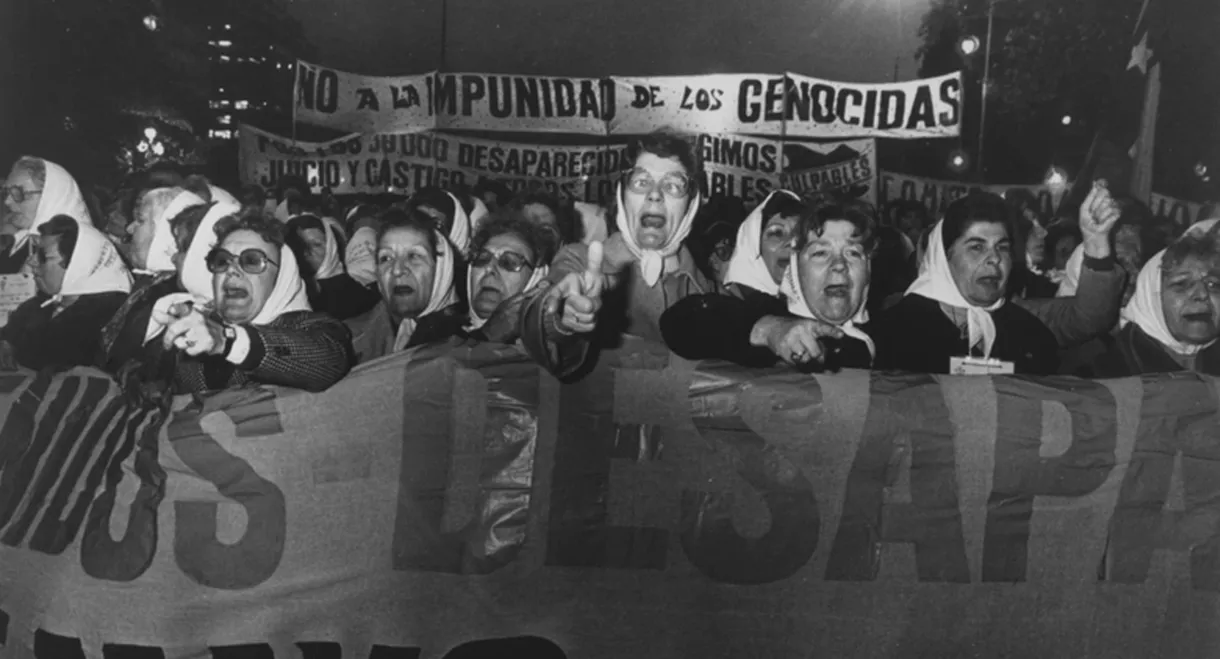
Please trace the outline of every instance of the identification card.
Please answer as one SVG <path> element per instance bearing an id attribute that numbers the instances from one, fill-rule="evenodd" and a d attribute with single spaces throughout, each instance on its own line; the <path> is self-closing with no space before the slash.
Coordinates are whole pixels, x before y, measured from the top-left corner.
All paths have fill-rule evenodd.
<path id="1" fill-rule="evenodd" d="M 1004 361 L 996 359 L 988 359 L 976 357 L 951 357 L 949 373 L 953 375 L 1001 375 L 1014 373 L 1014 362 Z"/>

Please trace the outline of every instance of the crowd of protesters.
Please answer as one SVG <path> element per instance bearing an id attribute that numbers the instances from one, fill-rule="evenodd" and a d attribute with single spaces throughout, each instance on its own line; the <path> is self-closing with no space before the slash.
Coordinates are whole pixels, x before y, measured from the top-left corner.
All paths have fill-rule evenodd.
<path id="1" fill-rule="evenodd" d="M 627 336 L 662 342 L 683 358 L 724 360 L 756 368 L 786 364 L 805 373 L 851 368 L 924 373 L 1004 373 L 1106 377 L 1188 370 L 1220 375 L 1220 227 L 1214 219 L 1179 231 L 1133 199 L 1112 195 L 1104 181 L 1095 182 L 1079 209 L 1051 221 L 1031 198 L 974 192 L 951 203 L 940 218 L 918 203 L 900 200 L 883 210 L 829 191 L 801 195 L 778 189 L 750 211 L 733 199 L 702 199 L 700 154 L 680 135 L 660 130 L 636 141 L 609 209 L 530 193 L 515 195 L 492 181 L 464 190 L 422 189 L 409 198 L 338 198 L 288 184 L 273 192 L 251 187 L 231 192 L 167 166 L 135 176 L 106 209 L 91 208 L 70 173 L 52 162 L 27 156 L 15 162 L 4 185 L 4 219 L 0 227 L 0 274 L 32 273 L 38 293 L 14 311 L 0 332 L 0 369 L 94 366 L 112 373 L 131 393 L 161 404 L 177 393 L 197 393 L 258 383 L 321 391 L 337 383 L 356 365 L 420 346 L 477 341 L 515 344 L 562 379 L 578 378 Z"/>

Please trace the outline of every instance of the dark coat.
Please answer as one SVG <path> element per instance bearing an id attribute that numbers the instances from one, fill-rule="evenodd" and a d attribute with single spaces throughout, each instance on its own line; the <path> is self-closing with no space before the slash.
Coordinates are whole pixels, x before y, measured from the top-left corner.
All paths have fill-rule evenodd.
<path id="1" fill-rule="evenodd" d="M 44 368 L 70 368 L 74 366 L 92 366 L 99 351 L 102 328 L 108 323 L 127 297 L 126 293 L 114 292 L 82 295 L 58 314 L 54 314 L 55 306 L 41 307 L 50 298 L 42 293 L 25 302 L 10 315 L 7 325 L 0 329 L 0 339 L 13 345 L 15 358 L 21 366 L 36 370 Z"/>
<path id="2" fill-rule="evenodd" d="M 120 374 L 133 360 L 147 362 L 150 356 L 144 341 L 154 305 L 160 298 L 180 291 L 176 273 L 170 272 L 148 277 L 137 278 L 131 292 L 101 332 L 99 351 L 94 364 L 114 375 Z"/>
<path id="3" fill-rule="evenodd" d="M 344 272 L 333 277 L 309 282 L 307 292 L 311 308 L 315 311 L 326 313 L 339 320 L 346 320 L 357 317 L 370 311 L 381 301 L 381 296 L 375 285 L 365 286 Z"/>
<path id="4" fill-rule="evenodd" d="M 1098 358 L 1094 366 L 1094 376 L 1100 378 L 1114 378 L 1156 373 L 1168 373 L 1188 371 L 1160 343 L 1148 335 L 1134 323 L 1129 323 L 1117 333 L 1109 346 L 1109 350 Z M 1220 342 L 1200 351 L 1195 357 L 1194 372 L 1220 377 Z"/>
<path id="5" fill-rule="evenodd" d="M 325 314 L 309 311 L 298 311 L 283 314 L 267 324 L 258 326 L 243 325 L 250 337 L 250 350 L 242 364 L 234 364 L 219 356 L 193 357 L 179 356 L 176 371 L 176 382 L 179 393 L 201 393 L 213 390 L 235 388 L 251 383 L 286 386 L 313 392 L 323 391 L 341 380 L 355 364 L 349 330 L 343 323 Z"/>
<path id="6" fill-rule="evenodd" d="M 357 363 L 364 363 L 392 354 L 399 327 L 393 321 L 385 304 L 381 302 L 369 312 L 359 317 L 348 320 L 346 324 L 351 331 L 353 347 Z M 419 319 L 415 330 L 404 349 L 422 345 L 442 342 L 460 334 L 463 326 L 468 320 L 462 304 L 454 304 Z"/>
<path id="7" fill-rule="evenodd" d="M 19 273 L 25 265 L 31 254 L 33 247 L 33 241 L 28 239 L 24 245 L 14 253 L 10 254 L 7 248 L 0 249 L 0 275 L 7 275 Z"/>
<path id="8" fill-rule="evenodd" d="M 865 329 L 875 341 L 877 352 L 874 368 L 878 370 L 895 370 L 920 373 L 948 373 L 950 357 L 966 356 L 969 347 L 961 329 L 943 313 L 937 301 L 917 295 L 907 295 L 897 304 L 875 317 Z M 1013 362 L 1016 374 L 1043 375 L 1056 374 L 1058 365 L 1058 346 L 1054 334 L 1034 315 L 1014 304 L 1006 304 L 991 314 L 997 330 L 991 358 Z"/>
<path id="9" fill-rule="evenodd" d="M 721 359 L 748 367 L 770 367 L 780 362 L 779 357 L 766 347 L 751 345 L 750 338 L 754 325 L 765 316 L 796 317 L 788 311 L 786 300 L 746 287 L 734 286 L 736 295 L 715 294 L 688 296 L 670 307 L 661 317 L 660 326 L 667 346 L 675 353 L 687 359 Z M 865 342 L 845 336 L 841 339 L 822 339 L 828 355 L 824 363 L 811 363 L 801 368 L 802 373 L 845 368 L 870 369 L 872 357 Z"/>

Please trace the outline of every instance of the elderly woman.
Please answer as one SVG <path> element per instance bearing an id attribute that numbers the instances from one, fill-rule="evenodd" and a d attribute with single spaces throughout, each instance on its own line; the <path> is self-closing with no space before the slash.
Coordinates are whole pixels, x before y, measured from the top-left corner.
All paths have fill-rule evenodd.
<path id="1" fill-rule="evenodd" d="M 345 250 L 345 237 L 339 222 L 330 218 L 323 218 L 310 214 L 303 214 L 295 217 L 288 222 L 288 243 L 302 266 L 302 277 L 306 283 L 310 304 L 314 310 L 327 313 L 341 320 L 346 320 L 366 313 L 376 306 L 381 297 L 373 286 L 365 286 L 348 274 L 341 256 Z"/>
<path id="2" fill-rule="evenodd" d="M 92 220 L 83 196 L 75 180 L 64 168 L 47 160 L 25 156 L 14 164 L 4 184 L 3 193 L 6 214 L 0 232 L 12 234 L 15 241 L 6 252 L 0 253 L 0 275 L 18 273 L 23 269 L 34 252 L 31 239 L 42 224 L 57 216 L 66 216 L 79 223 L 92 226 Z"/>
<path id="3" fill-rule="evenodd" d="M 458 334 L 467 320 L 464 306 L 459 300 L 454 286 L 456 253 L 452 244 L 435 229 L 434 220 L 423 212 L 391 210 L 385 214 L 376 237 L 376 256 L 378 287 L 382 301 L 368 313 L 348 321 L 358 362 L 362 363 L 419 345 L 443 341 Z"/>
<path id="4" fill-rule="evenodd" d="M 825 204 L 814 210 L 791 206 L 800 214 L 791 228 L 787 218 L 780 218 L 780 224 L 768 221 L 767 228 L 783 228 L 783 241 L 774 235 L 770 251 L 765 228 L 761 248 L 748 237 L 757 233 L 761 220 L 743 224 L 734 263 L 754 263 L 751 276 L 744 277 L 740 268 L 733 286 L 746 291 L 745 296 L 691 296 L 668 310 L 661 320 L 667 344 L 678 355 L 691 359 L 718 358 L 753 367 L 765 367 L 783 361 L 809 371 L 846 367 L 867 369 L 872 361 L 873 343 L 859 326 L 868 321 L 864 306 L 867 299 L 872 251 L 875 246 L 875 214 L 866 203 Z M 784 264 L 775 284 L 774 268 L 778 263 Z M 775 290 L 775 294 L 741 282 Z M 796 241 L 789 252 L 788 235 Z"/>
<path id="5" fill-rule="evenodd" d="M 700 204 L 699 184 L 703 177 L 697 153 L 689 141 L 673 133 L 655 132 L 634 143 L 629 151 L 633 167 L 619 185 L 616 223 L 619 231 L 601 243 L 566 245 L 553 262 L 548 278 L 555 283 L 546 293 L 528 302 L 523 320 L 525 343 L 532 356 L 562 378 L 579 370 L 583 364 L 555 364 L 535 338 L 569 334 L 585 334 L 585 340 L 609 347 L 618 344 L 624 334 L 661 341 L 660 318 L 664 311 L 689 295 L 718 292 L 720 286 L 700 272 L 684 243 Z M 599 311 L 605 290 L 605 309 Z"/>
<path id="6" fill-rule="evenodd" d="M 898 370 L 927 373 L 989 373 L 1054 374 L 1058 365 L 1058 346 L 1054 335 L 1038 318 L 1018 306 L 1005 303 L 1006 286 L 1013 267 L 1014 233 L 1005 202 L 995 194 L 973 193 L 949 205 L 944 218 L 932 230 L 920 275 L 900 302 L 877 316 L 869 330 L 876 344 L 875 367 L 880 370 Z"/>
<path id="7" fill-rule="evenodd" d="M 519 337 L 519 319 L 525 295 L 545 283 L 549 263 L 558 248 L 556 235 L 521 212 L 509 212 L 493 215 L 480 228 L 473 238 L 467 281 L 467 296 L 469 300 L 468 322 L 463 329 L 471 338 L 502 343 L 514 343 Z"/>
<path id="8" fill-rule="evenodd" d="M 1220 349 L 1215 346 L 1220 334 L 1220 220 L 1213 219 L 1193 225 L 1182 237 L 1148 261 L 1140 272 L 1134 296 L 1123 311 L 1125 325 L 1117 334 L 1109 352 L 1099 359 L 1095 374 L 1099 377 L 1119 377 L 1152 373 L 1191 371 L 1211 375 L 1220 375 Z"/>
<path id="9" fill-rule="evenodd" d="M 285 248 L 283 223 L 254 209 L 244 215 L 224 217 L 213 227 L 217 243 L 203 260 L 212 276 L 212 303 L 210 307 L 192 300 L 176 300 L 167 308 L 154 309 L 154 321 L 167 325 L 162 338 L 165 349 L 174 348 L 184 355 L 177 363 L 176 380 L 178 392 L 201 392 L 239 387 L 251 383 L 287 386 L 314 392 L 324 391 L 344 377 L 353 365 L 350 334 L 340 321 L 311 310 L 293 253 Z M 188 249 L 183 273 L 197 255 Z"/>
<path id="10" fill-rule="evenodd" d="M 0 367 L 11 369 L 17 365 L 32 369 L 71 367 L 77 365 L 92 365 L 99 348 L 100 331 L 123 302 L 131 288 L 131 278 L 114 245 L 106 236 L 91 226 L 80 224 L 71 217 L 59 215 L 38 226 L 39 241 L 31 256 L 31 265 L 39 294 L 16 309 L 0 332 Z"/>

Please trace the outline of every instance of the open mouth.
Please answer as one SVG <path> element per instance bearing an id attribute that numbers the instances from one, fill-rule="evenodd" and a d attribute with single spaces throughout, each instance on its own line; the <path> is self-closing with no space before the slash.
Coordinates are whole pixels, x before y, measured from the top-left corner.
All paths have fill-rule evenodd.
<path id="1" fill-rule="evenodd" d="M 249 297 L 248 291 L 242 288 L 234 287 L 224 287 L 222 291 L 227 300 L 243 300 Z"/>
<path id="2" fill-rule="evenodd" d="M 837 298 L 845 298 L 849 296 L 850 289 L 848 285 L 844 284 L 834 284 L 826 286 L 823 290 L 825 296 Z"/>
<path id="3" fill-rule="evenodd" d="M 663 229 L 666 224 L 666 219 L 663 215 L 655 214 L 643 214 L 640 219 L 641 226 L 644 228 L 655 229 Z"/>
<path id="4" fill-rule="evenodd" d="M 985 276 L 977 278 L 977 282 L 981 285 L 992 288 L 997 288 L 1000 284 L 1000 278 L 997 276 Z"/>
<path id="5" fill-rule="evenodd" d="M 414 294 L 416 289 L 409 285 L 402 284 L 394 286 L 391 292 L 393 296 L 409 296 Z"/>
<path id="6" fill-rule="evenodd" d="M 1187 313 L 1182 315 L 1183 320 L 1192 323 L 1212 323 L 1212 316 L 1210 313 L 1202 312 L 1196 313 Z"/>

